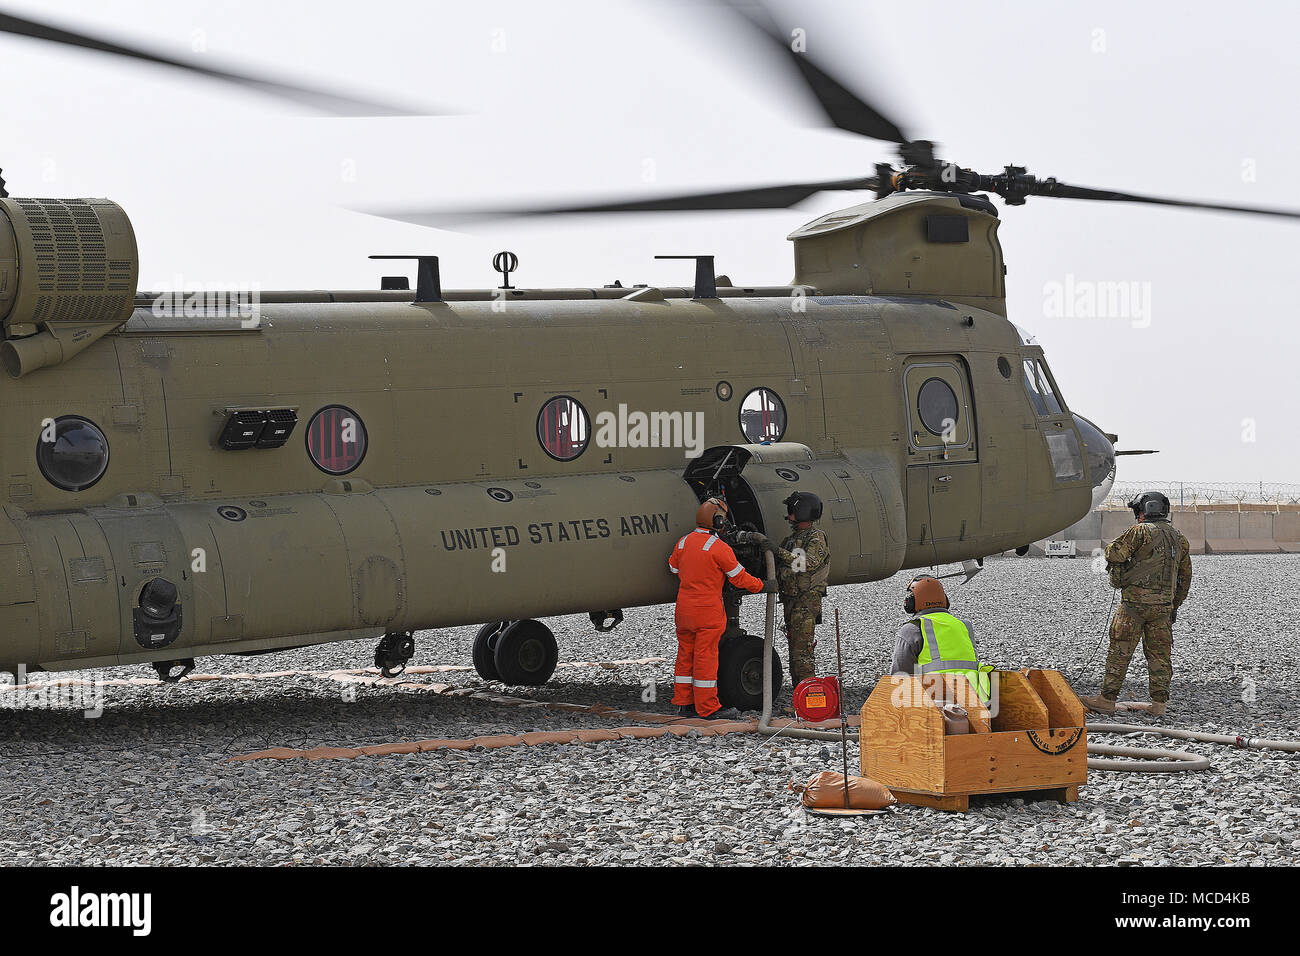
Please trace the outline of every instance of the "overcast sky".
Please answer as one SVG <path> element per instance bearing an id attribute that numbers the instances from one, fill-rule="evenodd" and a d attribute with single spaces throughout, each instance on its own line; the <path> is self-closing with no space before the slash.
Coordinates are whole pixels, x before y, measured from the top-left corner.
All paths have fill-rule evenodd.
<path id="1" fill-rule="evenodd" d="M 0 163 L 12 195 L 106 196 L 124 204 L 138 234 L 142 288 L 253 283 L 265 288 L 376 288 L 380 272 L 369 253 L 438 253 L 446 288 L 495 286 L 491 253 L 509 247 L 521 257 L 516 282 L 528 286 L 688 282 L 690 264 L 653 261 L 654 254 L 710 252 L 737 283 L 788 283 L 794 271 L 787 232 L 825 212 L 869 197 L 825 192 L 788 211 L 498 220 L 457 233 L 389 221 L 349 210 L 373 204 L 494 205 L 859 176 L 892 157 L 889 146 L 819 126 L 820 114 L 765 45 L 706 0 L 598 2 L 192 2 L 188 0 L 0 1 L 0 9 L 139 44 L 174 57 L 457 115 L 363 119 L 323 118 L 272 98 L 158 66 L 0 36 L 4 99 Z M 783 26 L 806 30 L 808 47 L 910 131 L 941 142 L 943 157 L 988 173 L 1010 163 L 1072 183 L 1181 197 L 1300 208 L 1299 5 L 1290 3 L 870 3 L 820 1 L 773 5 Z M 1002 209 L 1010 318 L 1038 337 L 1070 406 L 1121 437 L 1120 448 L 1160 448 L 1162 454 L 1122 460 L 1120 480 L 1300 481 L 1297 293 L 1300 222 L 1062 200 L 1032 199 L 1025 207 Z M 1127 316 L 1079 315 L 1080 295 L 1101 283 L 1128 283 L 1137 296 Z"/>

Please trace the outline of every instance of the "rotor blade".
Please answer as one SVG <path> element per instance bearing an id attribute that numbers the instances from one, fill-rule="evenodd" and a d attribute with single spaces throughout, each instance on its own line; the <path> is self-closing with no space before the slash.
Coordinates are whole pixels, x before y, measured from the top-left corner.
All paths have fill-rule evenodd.
<path id="1" fill-rule="evenodd" d="M 1300 218 L 1300 210 L 1291 210 L 1263 207 L 1247 206 L 1155 197 L 1063 184 L 1050 179 L 1039 181 L 1029 190 L 1030 194 L 1063 198 L 1140 203 L 1189 208 L 1291 218 Z"/>
<path id="2" fill-rule="evenodd" d="M 910 139 L 893 120 L 861 98 L 815 62 L 809 54 L 795 49 L 791 38 L 784 35 L 778 30 L 770 13 L 761 3 L 736 0 L 722 1 L 777 46 L 788 62 L 798 70 L 806 87 L 818 101 L 831 123 L 837 128 L 879 140 L 903 144 Z"/>
<path id="3" fill-rule="evenodd" d="M 652 198 L 515 210 L 399 209 L 378 207 L 360 210 L 377 216 L 424 225 L 445 225 L 451 222 L 540 215 L 710 210 L 778 209 L 787 208 L 821 191 L 875 189 L 876 178 L 868 178 L 773 186 Z"/>
<path id="4" fill-rule="evenodd" d="M 23 36 L 167 66 L 234 84 L 286 99 L 339 116 L 382 116 L 419 115 L 414 111 L 394 106 L 285 83 L 184 62 L 154 53 L 5 13 L 0 13 L 0 32 Z"/>
<path id="5" fill-rule="evenodd" d="M 1135 449 L 1133 450 L 1117 450 L 1113 453 L 1117 456 L 1134 455 L 1146 455 L 1159 453 L 1159 450 L 1145 450 Z"/>

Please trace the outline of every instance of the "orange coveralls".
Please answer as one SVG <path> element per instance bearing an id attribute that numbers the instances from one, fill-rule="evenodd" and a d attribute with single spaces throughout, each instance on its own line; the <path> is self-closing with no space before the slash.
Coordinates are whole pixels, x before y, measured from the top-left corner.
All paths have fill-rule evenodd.
<path id="1" fill-rule="evenodd" d="M 722 600 L 723 581 L 729 579 L 733 585 L 753 593 L 763 590 L 763 582 L 745 571 L 730 546 L 706 529 L 698 528 L 678 541 L 669 558 L 669 569 L 678 577 L 679 589 L 676 602 L 675 619 L 679 647 L 674 672 L 673 704 L 680 706 L 693 704 L 698 715 L 705 717 L 720 709 L 717 688 L 719 641 L 726 628 L 726 615 Z"/>

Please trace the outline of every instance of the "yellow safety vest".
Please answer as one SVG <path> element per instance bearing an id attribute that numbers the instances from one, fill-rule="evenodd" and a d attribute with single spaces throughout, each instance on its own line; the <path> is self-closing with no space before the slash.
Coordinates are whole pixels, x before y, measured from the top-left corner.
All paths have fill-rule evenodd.
<path id="1" fill-rule="evenodd" d="M 945 611 L 932 611 L 920 614 L 913 620 L 922 630 L 923 645 L 917 660 L 922 675 L 934 673 L 956 673 L 965 676 L 986 704 L 990 696 L 989 672 L 981 669 L 977 658 L 972 629 L 969 623 Z"/>

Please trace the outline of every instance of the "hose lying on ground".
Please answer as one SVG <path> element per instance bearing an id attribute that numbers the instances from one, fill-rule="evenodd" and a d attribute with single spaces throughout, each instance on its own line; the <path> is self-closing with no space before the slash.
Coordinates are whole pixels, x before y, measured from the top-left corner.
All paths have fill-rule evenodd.
<path id="1" fill-rule="evenodd" d="M 1209 759 L 1185 752 L 1117 746 L 1095 743 L 1089 740 L 1088 753 L 1111 757 L 1130 757 L 1134 760 L 1088 759 L 1088 769 L 1146 772 L 1175 772 L 1210 769 Z M 1113 733 L 1126 735 L 1147 734 L 1178 739 L 1230 745 L 1245 749 L 1273 750 L 1294 753 L 1300 752 L 1300 742 L 1281 741 L 1232 735 L 1213 734 L 1153 726 L 1105 723 L 1089 723 L 1086 728 L 1090 733 Z"/>

